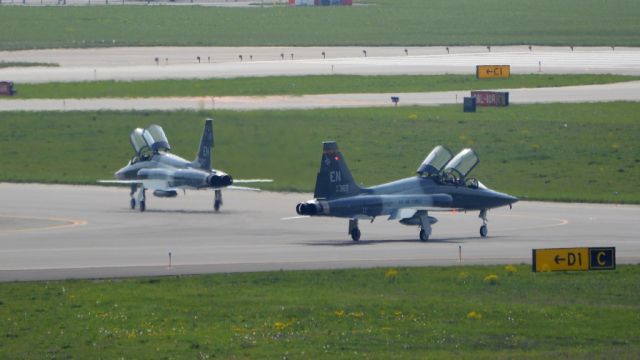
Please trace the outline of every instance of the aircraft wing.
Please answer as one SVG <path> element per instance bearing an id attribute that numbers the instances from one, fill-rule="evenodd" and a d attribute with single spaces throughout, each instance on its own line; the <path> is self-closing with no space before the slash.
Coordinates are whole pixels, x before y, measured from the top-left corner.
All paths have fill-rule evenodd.
<path id="1" fill-rule="evenodd" d="M 412 217 L 417 211 L 424 210 L 428 211 L 448 209 L 452 203 L 452 197 L 448 194 L 431 194 L 429 195 L 415 195 L 421 200 L 419 204 L 411 203 L 407 203 L 406 206 L 400 206 L 391 212 L 388 220 L 403 219 Z M 414 196 L 407 195 L 407 197 L 414 198 Z"/>
<path id="2" fill-rule="evenodd" d="M 144 182 L 141 180 L 99 180 L 96 182 L 100 183 L 111 184 L 141 184 Z"/>
<path id="3" fill-rule="evenodd" d="M 394 220 L 398 219 L 409 218 L 413 216 L 417 211 L 422 209 L 412 208 L 404 208 L 400 209 L 397 209 L 392 212 L 389 217 L 388 220 Z"/>
<path id="4" fill-rule="evenodd" d="M 98 180 L 99 183 L 111 184 L 134 185 L 142 185 L 145 189 L 158 190 L 164 190 L 169 191 L 177 189 L 169 186 L 166 180 L 153 180 L 144 179 L 146 180 L 139 179 L 134 180 Z"/>

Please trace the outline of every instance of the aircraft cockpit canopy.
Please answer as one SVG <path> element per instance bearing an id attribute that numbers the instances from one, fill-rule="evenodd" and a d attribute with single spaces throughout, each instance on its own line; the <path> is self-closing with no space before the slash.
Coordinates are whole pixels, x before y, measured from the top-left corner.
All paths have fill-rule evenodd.
<path id="1" fill-rule="evenodd" d="M 447 164 L 444 170 L 444 172 L 448 174 L 457 175 L 459 180 L 464 180 L 467 176 L 479 162 L 479 159 L 477 155 L 474 150 L 468 148 L 461 151 L 452 159 Z"/>
<path id="2" fill-rule="evenodd" d="M 144 139 L 149 146 L 154 152 L 165 151 L 170 150 L 170 146 L 167 138 L 162 128 L 158 125 L 153 124 L 144 130 L 143 134 Z"/>
<path id="3" fill-rule="evenodd" d="M 148 147 L 147 143 L 144 138 L 143 135 L 144 130 L 140 128 L 135 128 L 130 135 L 130 141 L 132 146 L 137 154 L 140 154 L 143 149 L 147 147 Z"/>
<path id="4" fill-rule="evenodd" d="M 425 175 L 429 176 L 438 174 L 452 158 L 453 156 L 450 150 L 445 147 L 441 145 L 439 145 L 433 149 L 425 159 L 419 167 L 416 172 L 420 175 Z"/>

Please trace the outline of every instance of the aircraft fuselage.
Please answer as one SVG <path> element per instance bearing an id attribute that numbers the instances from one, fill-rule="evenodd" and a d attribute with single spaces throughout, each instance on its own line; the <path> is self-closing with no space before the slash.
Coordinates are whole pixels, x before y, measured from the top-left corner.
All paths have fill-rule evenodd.
<path id="1" fill-rule="evenodd" d="M 434 211 L 444 211 L 453 209 L 466 210 L 481 210 L 510 205 L 517 200 L 515 197 L 489 189 L 481 185 L 474 187 L 458 184 L 437 182 L 432 178 L 415 176 L 363 189 L 361 193 L 357 195 L 328 200 L 320 198 L 307 202 L 306 212 L 310 215 L 356 218 L 360 217 L 369 218 L 384 215 L 391 215 L 400 208 L 411 208 L 428 209 Z"/>

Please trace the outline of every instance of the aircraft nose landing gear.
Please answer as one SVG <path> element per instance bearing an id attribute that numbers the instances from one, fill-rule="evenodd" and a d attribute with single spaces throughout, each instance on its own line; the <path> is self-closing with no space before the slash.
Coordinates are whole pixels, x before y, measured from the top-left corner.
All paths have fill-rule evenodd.
<path id="1" fill-rule="evenodd" d="M 361 237 L 361 233 L 358 227 L 358 219 L 350 219 L 349 222 L 349 233 L 353 241 L 359 241 L 360 237 Z"/>
<path id="2" fill-rule="evenodd" d="M 480 211 L 479 218 L 481 218 L 483 220 L 483 224 L 480 228 L 480 236 L 484 238 L 485 237 L 487 237 L 488 233 L 488 228 L 486 223 L 488 222 L 487 217 L 487 211 L 488 210 L 484 209 Z"/>

